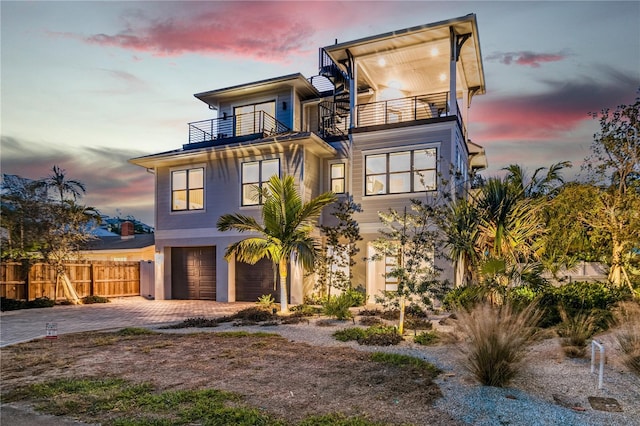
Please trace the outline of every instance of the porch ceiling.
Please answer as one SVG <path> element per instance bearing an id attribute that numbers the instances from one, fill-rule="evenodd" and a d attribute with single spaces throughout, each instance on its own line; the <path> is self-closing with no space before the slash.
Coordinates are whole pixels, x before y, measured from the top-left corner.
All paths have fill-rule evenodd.
<path id="1" fill-rule="evenodd" d="M 358 68 L 358 85 L 360 89 L 371 86 L 374 90 L 395 89 L 402 96 L 411 96 L 432 92 L 445 92 L 449 90 L 450 27 L 457 35 L 472 34 L 462 47 L 457 67 L 458 79 L 458 90 L 474 87 L 479 87 L 478 95 L 484 93 L 484 75 L 475 15 L 471 14 L 463 17 L 389 33 L 325 47 L 326 51 L 334 61 L 342 66 L 347 62 L 347 49 L 355 57 Z"/>

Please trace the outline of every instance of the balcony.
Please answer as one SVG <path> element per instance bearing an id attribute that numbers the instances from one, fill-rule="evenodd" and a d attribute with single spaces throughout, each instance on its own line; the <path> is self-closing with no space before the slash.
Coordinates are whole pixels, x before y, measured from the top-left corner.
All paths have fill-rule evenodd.
<path id="1" fill-rule="evenodd" d="M 433 94 L 388 100 L 356 105 L 356 127 L 363 127 L 385 125 L 451 116 L 449 105 L 449 92 L 442 92 Z M 465 133 L 463 122 L 458 108 L 457 120 L 462 132 Z"/>
<path id="2" fill-rule="evenodd" d="M 225 113 L 223 117 L 219 118 L 194 122 L 189 123 L 189 143 L 183 146 L 185 149 L 196 148 L 206 145 L 225 144 L 241 141 L 257 139 L 291 131 L 288 127 L 270 115 L 263 111 L 256 111 L 256 112 L 230 116 Z"/>

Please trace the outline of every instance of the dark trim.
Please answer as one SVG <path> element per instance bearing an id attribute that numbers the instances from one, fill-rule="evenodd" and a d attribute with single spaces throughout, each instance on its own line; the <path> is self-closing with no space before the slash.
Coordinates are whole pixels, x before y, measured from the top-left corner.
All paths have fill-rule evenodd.
<path id="1" fill-rule="evenodd" d="M 350 134 L 385 130 L 399 128 L 432 124 L 453 121 L 457 121 L 457 116 L 447 116 L 445 117 L 440 117 L 425 119 L 396 123 L 368 126 L 354 128 L 350 128 L 349 131 Z"/>

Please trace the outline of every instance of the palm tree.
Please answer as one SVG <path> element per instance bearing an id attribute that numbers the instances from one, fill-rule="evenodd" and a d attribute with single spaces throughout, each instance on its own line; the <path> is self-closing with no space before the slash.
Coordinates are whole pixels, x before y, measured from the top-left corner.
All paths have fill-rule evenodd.
<path id="1" fill-rule="evenodd" d="M 473 273 L 479 257 L 476 248 L 479 236 L 479 218 L 478 211 L 471 201 L 465 198 L 459 199 L 449 205 L 447 216 L 444 226 L 447 239 L 445 244 L 449 249 L 450 258 L 455 262 L 455 286 L 463 286 L 468 284 L 475 279 Z"/>
<path id="2" fill-rule="evenodd" d="M 264 196 L 264 202 L 261 214 L 262 224 L 252 217 L 236 213 L 222 215 L 217 222 L 218 231 L 226 231 L 234 229 L 240 232 L 251 232 L 257 235 L 232 244 L 226 249 L 225 256 L 228 260 L 234 256 L 241 261 L 252 264 L 264 258 L 268 258 L 279 268 L 280 284 L 281 312 L 288 312 L 286 281 L 288 274 L 288 264 L 293 254 L 306 270 L 312 270 L 318 251 L 316 243 L 310 234 L 323 208 L 335 200 L 335 195 L 330 192 L 324 193 L 304 204 L 295 187 L 294 177 L 285 175 L 282 179 L 275 175 L 269 179 Z"/>
<path id="3" fill-rule="evenodd" d="M 43 180 L 46 188 L 54 190 L 59 196 L 60 203 L 63 204 L 65 200 L 64 196 L 67 192 L 72 195 L 74 200 L 86 192 L 86 186 L 81 182 L 76 180 L 66 179 L 66 170 L 54 165 L 52 169 L 53 173 Z"/>

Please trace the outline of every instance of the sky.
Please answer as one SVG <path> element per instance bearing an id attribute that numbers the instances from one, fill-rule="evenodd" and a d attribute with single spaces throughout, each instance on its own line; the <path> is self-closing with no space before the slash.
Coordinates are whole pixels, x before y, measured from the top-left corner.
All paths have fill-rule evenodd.
<path id="1" fill-rule="evenodd" d="M 472 99 L 468 127 L 471 140 L 485 147 L 489 165 L 483 176 L 499 175 L 505 166 L 518 163 L 530 171 L 562 161 L 571 161 L 574 165 L 565 178 L 573 180 L 588 152 L 599 123 L 588 114 L 634 102 L 640 87 L 640 1 L 507 2 L 459 1 L 236 2 L 212 1 L 182 2 L 72 1 L 0 1 L 0 172 L 36 179 L 48 176 L 54 164 L 64 168 L 68 177 L 84 182 L 88 190 L 82 202 L 109 215 L 131 215 L 153 226 L 154 177 L 144 169 L 126 162 L 131 158 L 180 148 L 188 139 L 188 122 L 213 118 L 213 112 L 192 94 L 298 72 L 308 77 L 317 74 L 318 48 L 340 42 L 476 13 L 487 93 Z"/>

